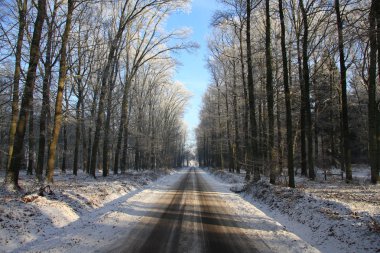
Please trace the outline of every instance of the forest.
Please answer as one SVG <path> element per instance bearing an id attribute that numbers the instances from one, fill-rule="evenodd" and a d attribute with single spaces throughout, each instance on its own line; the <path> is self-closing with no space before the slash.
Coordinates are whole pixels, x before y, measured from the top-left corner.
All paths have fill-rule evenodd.
<path id="1" fill-rule="evenodd" d="M 54 170 L 83 170 L 95 177 L 97 168 L 105 176 L 124 172 L 127 168 L 150 169 L 161 167 L 180 167 L 191 154 L 186 144 L 188 132 L 181 119 L 190 95 L 184 86 L 172 77 L 178 63 L 174 53 L 194 50 L 199 46 L 188 38 L 189 32 L 186 28 L 172 31 L 165 31 L 165 20 L 174 12 L 187 9 L 190 1 L 158 0 L 116 1 L 56 0 L 52 1 L 2 0 L 0 42 L 1 71 L 0 116 L 0 166 L 6 173 L 5 184 L 18 188 L 19 170 L 26 170 L 28 174 L 35 174 L 39 181 L 53 182 Z M 380 61 L 380 10 L 377 1 L 340 0 L 280 1 L 220 0 L 222 9 L 215 13 L 211 22 L 212 32 L 208 39 L 209 51 L 207 64 L 212 81 L 204 97 L 200 115 L 201 121 L 196 131 L 197 157 L 201 166 L 225 168 L 238 172 L 245 169 L 247 179 L 260 180 L 260 174 L 268 175 L 273 184 L 278 176 L 287 175 L 289 186 L 295 187 L 294 174 L 300 174 L 314 180 L 317 168 L 327 171 L 334 167 L 341 169 L 347 182 L 352 181 L 352 164 L 368 164 L 371 168 L 371 183 L 376 184 L 379 178 L 380 156 L 380 119 L 378 94 Z"/>
<path id="2" fill-rule="evenodd" d="M 289 187 L 295 187 L 294 175 L 302 175 L 314 181 L 318 169 L 330 175 L 333 168 L 340 169 L 346 183 L 353 182 L 352 164 L 368 164 L 371 169 L 371 181 L 374 185 L 379 181 L 380 147 L 379 75 L 380 65 L 380 1 L 336 0 L 320 0 L 298 1 L 294 0 L 262 1 L 219 0 L 224 8 L 214 14 L 212 22 L 212 34 L 209 39 L 209 53 L 207 64 L 211 76 L 211 84 L 203 98 L 203 106 L 200 114 L 201 122 L 196 130 L 198 156 L 201 166 L 224 168 L 239 173 L 242 168 L 247 171 L 246 178 L 259 181 L 262 175 L 268 176 L 273 185 L 279 177 L 286 177 Z"/>
<path id="3" fill-rule="evenodd" d="M 165 22 L 170 13 L 187 8 L 189 1 L 159 0 L 111 1 L 76 0 L 41 0 L 37 1 L 23 0 L 1 0 L 0 59 L 1 63 L 0 76 L 1 87 L 0 100 L 1 121 L 0 128 L 0 170 L 6 170 L 5 184 L 9 187 L 17 189 L 20 170 L 35 175 L 40 182 L 54 182 L 54 170 L 72 170 L 75 176 L 80 169 L 95 177 L 97 170 L 101 170 L 103 176 L 125 172 L 129 167 L 136 170 L 180 166 L 184 159 L 187 134 L 182 118 L 190 94 L 181 83 L 172 78 L 178 61 L 172 55 L 181 51 L 191 51 L 197 48 L 197 44 L 188 40 L 188 30 L 184 29 L 169 31 L 165 30 Z"/>
<path id="4" fill-rule="evenodd" d="M 380 0 L 0 0 L 0 252 L 206 252 L 357 253 L 380 252 L 380 89 Z M 200 114 L 190 122 L 187 114 Z"/>

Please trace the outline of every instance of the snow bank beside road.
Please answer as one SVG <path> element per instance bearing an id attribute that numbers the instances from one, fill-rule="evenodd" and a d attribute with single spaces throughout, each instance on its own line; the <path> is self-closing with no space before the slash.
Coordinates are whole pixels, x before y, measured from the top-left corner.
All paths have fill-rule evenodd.
<path id="1" fill-rule="evenodd" d="M 68 174 L 64 175 L 56 174 L 55 179 L 56 183 L 51 188 L 54 194 L 50 195 L 46 194 L 42 197 L 35 194 L 30 194 L 25 197 L 4 191 L 4 188 L 0 188 L 0 252 L 26 252 L 30 246 L 48 239 L 55 235 L 63 233 L 74 233 L 69 229 L 77 229 L 83 222 L 83 225 L 97 221 L 92 219 L 98 210 L 105 206 L 130 193 L 139 189 L 163 176 L 173 172 L 168 170 L 158 170 L 156 171 L 145 171 L 141 172 L 131 171 L 121 175 L 114 175 L 104 178 L 100 175 L 98 179 L 94 179 L 86 174 L 81 173 L 77 176 Z M 35 182 L 32 176 L 23 176 L 19 183 L 25 192 L 32 192 L 37 190 Z M 81 238 L 78 238 L 70 243 L 74 245 L 80 242 Z M 0 181 L 4 180 L 0 175 Z M 72 228 L 70 224 L 76 224 Z"/>
<path id="2" fill-rule="evenodd" d="M 269 247 L 273 252 L 290 253 L 316 253 L 320 251 L 311 245 L 297 234 L 287 231 L 284 226 L 261 210 L 247 200 L 236 194 L 232 193 L 229 189 L 237 184 L 241 186 L 242 182 L 240 179 L 241 175 L 232 174 L 221 171 L 214 171 L 216 175 L 226 180 L 224 183 L 220 181 L 208 174 L 203 176 L 207 181 L 210 186 L 219 192 L 221 192 L 221 196 L 229 210 L 235 214 L 234 218 L 238 220 L 242 219 L 243 223 L 246 224 L 245 233 L 253 241 L 258 237 L 262 239 Z"/>
<path id="3" fill-rule="evenodd" d="M 341 253 L 380 252 L 380 207 L 379 202 L 373 201 L 370 203 L 358 205 L 354 203 L 351 192 L 358 194 L 359 189 L 361 189 L 361 194 L 365 195 L 366 191 L 377 192 L 378 197 L 380 193 L 380 186 L 374 186 L 340 185 L 340 182 L 333 183 L 329 181 L 329 186 L 333 189 L 335 194 L 327 194 L 327 185 L 323 182 L 303 182 L 302 188 L 296 189 L 292 189 L 285 187 L 271 185 L 266 182 L 262 181 L 258 183 L 250 185 L 242 196 L 264 212 L 267 215 L 275 219 L 283 225 L 290 231 L 296 234 L 323 252 L 334 253 Z M 238 175 L 224 171 L 216 170 L 208 170 L 214 175 L 221 180 L 226 181 L 232 186 L 244 183 L 244 174 Z M 321 194 L 317 189 L 324 189 L 326 194 Z M 335 198 L 339 193 L 339 201 Z M 372 208 L 377 205 L 379 208 Z"/>

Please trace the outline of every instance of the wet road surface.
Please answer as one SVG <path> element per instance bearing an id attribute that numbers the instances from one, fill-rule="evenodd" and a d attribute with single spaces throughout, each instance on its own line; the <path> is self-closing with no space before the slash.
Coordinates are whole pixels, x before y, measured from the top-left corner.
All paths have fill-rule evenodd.
<path id="1" fill-rule="evenodd" d="M 175 184 L 168 189 L 163 189 L 154 199 L 155 201 L 148 208 L 143 204 L 139 207 L 146 212 L 133 229 L 127 234 L 125 239 L 121 239 L 115 244 L 103 251 L 110 252 L 129 252 L 134 253 L 161 252 L 209 252 L 213 253 L 230 252 L 248 252 L 253 253 L 260 252 L 262 253 L 271 252 L 268 246 L 259 238 L 253 240 L 244 233 L 243 228 L 247 228 L 248 225 L 237 220 L 222 200 L 221 193 L 213 190 L 204 178 L 202 170 L 197 168 L 191 168 L 185 170 L 183 174 Z"/>

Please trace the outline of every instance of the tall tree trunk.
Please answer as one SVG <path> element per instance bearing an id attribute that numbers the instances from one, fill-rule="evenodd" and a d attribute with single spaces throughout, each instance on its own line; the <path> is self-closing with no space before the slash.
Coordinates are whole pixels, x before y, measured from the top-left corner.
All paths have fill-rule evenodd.
<path id="1" fill-rule="evenodd" d="M 369 65 L 368 93 L 368 121 L 369 149 L 369 153 L 371 172 L 371 181 L 373 184 L 377 184 L 379 177 L 379 171 L 377 165 L 378 148 L 377 144 L 376 133 L 377 126 L 376 125 L 377 122 L 376 117 L 376 69 L 377 57 L 376 53 L 377 49 L 376 34 L 376 0 L 373 0 L 371 6 L 369 17 L 369 42 L 370 46 Z"/>
<path id="2" fill-rule="evenodd" d="M 38 0 L 38 8 L 36 20 L 34 26 L 34 30 L 30 50 L 29 65 L 26 78 L 20 111 L 15 134 L 14 146 L 10 164 L 7 170 L 5 182 L 8 187 L 19 188 L 18 181 L 23 152 L 23 147 L 26 128 L 29 116 L 29 110 L 32 106 L 36 75 L 36 71 L 40 55 L 40 43 L 43 25 L 46 15 L 46 0 Z"/>
<path id="3" fill-rule="evenodd" d="M 101 82 L 99 102 L 97 115 L 95 127 L 94 140 L 92 145 L 89 168 L 89 173 L 94 177 L 96 177 L 95 172 L 96 172 L 97 156 L 99 147 L 100 135 L 101 128 L 103 124 L 104 118 L 104 111 L 105 98 L 107 91 L 107 86 L 109 85 L 109 81 L 111 66 L 115 59 L 117 50 L 118 50 L 121 38 L 128 24 L 135 15 L 130 16 L 126 19 L 124 15 L 129 1 L 126 1 L 123 5 L 121 12 L 121 17 L 115 38 L 112 41 L 108 55 L 105 67 L 101 78 Z M 136 9 L 133 10 L 136 11 Z"/>
<path id="4" fill-rule="evenodd" d="M 120 163 L 120 168 L 122 173 L 125 173 L 128 167 L 127 165 L 128 153 L 128 145 L 129 133 L 128 126 L 129 122 L 127 118 L 125 121 L 125 122 L 122 127 L 123 127 L 123 133 L 124 133 L 123 137 L 123 141 L 122 156 Z"/>
<path id="5" fill-rule="evenodd" d="M 226 121 L 227 133 L 227 143 L 229 154 L 229 171 L 235 172 L 235 169 L 234 164 L 235 164 L 234 160 L 233 149 L 231 139 L 231 124 L 229 112 L 231 110 L 229 110 L 228 91 L 228 82 L 225 82 L 225 95 L 226 113 L 226 117 L 227 123 Z"/>
<path id="6" fill-rule="evenodd" d="M 62 162 L 61 169 L 61 173 L 65 174 L 66 173 L 67 165 L 66 167 L 67 161 L 66 163 L 67 159 L 68 146 L 67 133 L 67 128 L 66 119 L 64 123 L 63 121 L 63 140 L 64 144 L 63 147 Z"/>
<path id="7" fill-rule="evenodd" d="M 87 145 L 88 147 L 87 140 L 87 139 L 85 135 L 86 131 L 85 122 L 85 110 L 83 101 L 82 100 L 81 109 L 81 127 L 82 145 L 82 164 L 83 162 L 82 169 L 84 171 L 86 171 L 88 166 L 87 167 L 88 158 Z"/>
<path id="8" fill-rule="evenodd" d="M 94 125 L 90 124 L 88 132 L 88 140 L 87 159 L 88 157 L 86 171 L 89 175 L 90 174 L 91 166 L 92 140 L 93 126 Z M 91 108 L 91 119 L 94 120 L 95 120 L 96 110 L 97 102 L 98 98 L 99 88 L 97 85 L 95 88 L 93 100 Z M 98 84 L 101 78 L 101 75 L 98 75 L 96 83 L 97 82 Z"/>
<path id="9" fill-rule="evenodd" d="M 66 173 L 67 167 L 67 162 L 68 148 L 67 129 L 67 116 L 69 108 L 69 97 L 67 94 L 67 87 L 65 87 L 65 107 L 66 109 L 64 113 L 63 128 L 63 151 L 62 158 L 61 173 L 64 174 Z"/>
<path id="10" fill-rule="evenodd" d="M 73 164 L 73 173 L 76 177 L 78 171 L 79 155 L 79 148 L 81 137 L 81 127 L 84 126 L 84 118 L 85 117 L 81 118 L 81 108 L 83 108 L 83 99 L 84 101 L 83 94 L 82 75 L 82 52 L 81 37 L 79 34 L 78 45 L 78 69 L 76 74 L 78 77 L 77 81 L 76 79 L 77 91 L 77 95 L 76 112 L 75 117 L 76 121 L 75 136 L 74 159 Z M 83 130 L 82 135 L 82 140 L 85 142 L 86 139 L 84 135 L 85 132 Z M 83 154 L 86 154 L 86 150 L 83 146 Z M 81 33 L 81 26 L 79 26 L 79 33 Z M 85 161 L 84 157 L 82 161 Z M 84 167 L 85 169 L 85 165 L 83 163 Z"/>
<path id="11" fill-rule="evenodd" d="M 284 16 L 283 9 L 283 1 L 279 0 L 280 23 L 281 25 L 281 48 L 282 54 L 283 76 L 283 80 L 285 96 L 286 116 L 287 141 L 287 156 L 288 178 L 288 184 L 290 188 L 295 188 L 294 167 L 293 142 L 293 134 L 292 117 L 291 98 L 289 80 L 288 61 L 287 57 L 286 42 L 286 33 Z"/>
<path id="12" fill-rule="evenodd" d="M 96 177 L 95 173 L 96 171 L 97 158 L 100 140 L 100 132 L 103 125 L 104 118 L 104 114 L 105 100 L 110 79 L 110 75 L 112 70 L 111 68 L 116 56 L 116 53 L 120 43 L 120 40 L 124 31 L 125 26 L 121 26 L 118 30 L 116 35 L 111 44 L 110 51 L 109 50 L 107 61 L 103 73 L 101 83 L 100 94 L 96 122 L 95 127 L 94 140 L 92 144 L 91 159 L 90 170 L 90 174 L 94 177 Z"/>
<path id="13" fill-rule="evenodd" d="M 347 68 L 345 62 L 344 44 L 343 37 L 343 22 L 341 17 L 340 4 L 340 0 L 335 0 L 335 10 L 337 19 L 338 37 L 338 41 L 340 61 L 340 74 L 341 94 L 341 98 L 342 106 L 341 104 L 342 133 L 341 133 L 343 144 L 343 150 L 342 154 L 344 158 L 346 174 L 346 181 L 348 182 L 352 181 L 351 155 L 351 150 L 349 140 L 349 125 L 348 118 L 347 85 L 346 76 Z"/>
<path id="14" fill-rule="evenodd" d="M 319 127 L 319 116 L 320 112 L 319 105 L 320 107 L 319 102 L 315 102 L 314 109 L 314 147 L 314 156 L 315 160 L 319 161 L 320 160 L 319 153 L 319 139 L 318 141 L 319 133 L 318 129 Z M 315 98 L 316 101 L 320 101 L 318 97 Z M 314 90 L 315 92 L 315 89 Z"/>
<path id="15" fill-rule="evenodd" d="M 234 121 L 235 139 L 235 143 L 233 148 L 234 166 L 233 166 L 237 173 L 240 173 L 240 166 L 239 162 L 240 158 L 240 147 L 239 126 L 238 114 L 237 93 L 237 77 L 236 66 L 236 62 L 234 59 L 233 64 L 233 113 Z"/>
<path id="16" fill-rule="evenodd" d="M 276 90 L 276 116 L 277 138 L 277 157 L 278 155 L 277 162 L 277 175 L 282 175 L 283 170 L 284 154 L 284 148 L 282 128 L 282 124 L 281 115 L 283 114 L 281 110 L 281 105 L 280 100 L 281 102 L 280 88 L 278 84 L 275 88 Z M 280 70 L 279 69 L 279 63 L 277 60 L 275 63 L 275 76 L 277 83 L 280 80 L 279 75 Z"/>
<path id="17" fill-rule="evenodd" d="M 247 28 L 246 33 L 247 55 L 248 81 L 247 86 L 248 86 L 249 100 L 250 124 L 251 122 L 251 142 L 253 158 L 255 163 L 257 163 L 258 154 L 257 139 L 257 127 L 256 116 L 255 99 L 255 95 L 253 77 L 252 51 L 251 48 L 251 0 L 247 0 Z M 260 180 L 261 176 L 260 175 L 260 169 L 258 165 L 254 164 L 254 176 L 253 180 L 256 182 Z"/>
<path id="18" fill-rule="evenodd" d="M 274 104 L 273 81 L 272 59 L 271 46 L 271 34 L 270 11 L 270 7 L 269 0 L 266 0 L 265 4 L 266 6 L 266 40 L 265 44 L 266 66 L 266 90 L 267 98 L 268 120 L 268 163 L 270 174 L 270 183 L 275 185 L 276 177 L 276 169 L 274 165 L 273 159 L 275 151 L 274 144 Z"/>
<path id="19" fill-rule="evenodd" d="M 335 165 L 336 152 L 335 145 L 336 147 L 335 138 L 335 133 L 336 129 L 335 127 L 335 123 L 333 123 L 330 132 L 330 141 L 331 157 L 330 161 L 331 165 Z M 331 105 L 333 104 L 334 98 L 333 92 L 335 85 L 334 75 L 333 70 L 333 64 L 335 64 L 331 61 L 330 65 L 329 74 L 329 81 L 330 85 L 329 89 Z M 333 108 L 330 107 L 329 114 L 329 120 L 330 122 L 334 122 L 334 112 Z"/>
<path id="20" fill-rule="evenodd" d="M 109 147 L 109 135 L 111 119 L 112 107 L 112 94 L 116 80 L 118 69 L 118 59 L 115 59 L 113 63 L 111 79 L 109 86 L 107 97 L 107 115 L 104 128 L 104 132 L 103 151 L 103 177 L 105 177 L 109 175 L 109 165 L 110 161 L 109 152 L 110 148 Z"/>
<path id="21" fill-rule="evenodd" d="M 300 4 L 303 21 L 303 31 L 304 29 L 303 38 L 302 49 L 303 71 L 303 75 L 305 94 L 304 98 L 305 100 L 305 112 L 306 126 L 307 150 L 307 163 L 310 180 L 315 180 L 314 162 L 313 145 L 312 120 L 311 114 L 310 95 L 310 75 L 309 66 L 308 45 L 309 41 L 308 34 L 309 32 L 307 11 L 303 3 L 303 0 L 300 0 Z"/>
<path id="22" fill-rule="evenodd" d="M 19 28 L 18 35 L 15 54 L 15 67 L 13 80 L 12 101 L 12 114 L 10 127 L 9 134 L 9 144 L 8 153 L 7 170 L 9 170 L 11 159 L 13 152 L 15 135 L 17 126 L 17 122 L 19 114 L 19 85 L 21 74 L 21 62 L 23 41 L 26 25 L 26 17 L 28 0 L 23 1 L 19 0 L 17 2 L 18 6 L 19 18 L 18 16 Z"/>
<path id="23" fill-rule="evenodd" d="M 121 172 L 124 173 L 127 169 L 128 150 L 129 130 L 129 117 L 130 111 L 129 109 L 130 105 L 128 102 L 128 96 L 130 84 L 131 83 L 127 82 L 126 85 L 124 93 L 125 99 L 125 105 L 124 102 L 124 97 L 123 100 L 123 106 L 124 110 L 125 110 L 123 115 L 124 119 L 123 120 L 123 124 L 120 126 L 123 128 L 122 130 L 124 134 L 123 138 L 123 142 L 122 157 L 120 163 Z"/>
<path id="24" fill-rule="evenodd" d="M 149 108 L 149 112 L 150 122 L 149 120 L 150 126 L 149 134 L 150 136 L 150 151 L 149 149 L 150 155 L 150 160 L 149 158 L 150 164 L 150 169 L 152 170 L 156 169 L 155 142 L 156 138 L 155 123 L 154 125 L 155 119 L 155 108 L 152 102 L 153 101 L 150 101 Z"/>
<path id="25" fill-rule="evenodd" d="M 308 175 L 307 168 L 307 157 L 306 136 L 306 124 L 305 103 L 305 93 L 304 82 L 302 64 L 301 48 L 300 43 L 300 34 L 298 34 L 297 39 L 297 49 L 298 69 L 300 86 L 301 94 L 300 120 L 300 129 L 301 155 L 301 174 L 302 176 L 306 176 Z"/>
<path id="26" fill-rule="evenodd" d="M 52 55 L 53 33 L 53 26 L 55 22 L 56 13 L 59 6 L 55 0 L 53 11 L 50 22 L 48 22 L 48 26 L 46 52 L 44 67 L 45 73 L 43 80 L 43 88 L 42 92 L 43 94 L 41 110 L 40 114 L 39 135 L 39 141 L 38 156 L 36 170 L 36 176 L 40 184 L 43 180 L 43 172 L 45 161 L 45 150 L 47 134 L 49 128 L 50 122 L 50 92 L 52 68 Z"/>
<path id="27" fill-rule="evenodd" d="M 208 167 L 209 166 L 208 161 L 209 160 L 208 157 L 207 148 L 208 150 L 207 144 L 206 146 L 207 140 L 206 134 L 207 133 L 203 132 L 203 146 L 204 152 L 203 161 L 203 165 L 204 167 Z"/>
<path id="28" fill-rule="evenodd" d="M 140 168 L 140 149 L 139 151 L 140 145 L 140 141 L 139 143 L 140 139 L 139 136 L 136 136 L 135 147 L 135 157 L 134 164 L 134 168 L 137 172 Z M 170 166 L 169 164 L 168 166 Z"/>
<path id="29" fill-rule="evenodd" d="M 79 150 L 80 138 L 81 117 L 80 113 L 81 103 L 81 99 L 79 94 L 78 96 L 78 100 L 76 106 L 76 119 L 75 138 L 74 156 L 73 167 L 73 173 L 76 177 L 78 171 L 79 155 Z M 79 84 L 78 87 L 80 90 Z M 84 148 L 83 151 L 84 152 L 85 152 Z M 79 89 L 78 92 L 80 93 Z"/>
<path id="30" fill-rule="evenodd" d="M 307 176 L 307 159 L 306 142 L 305 123 L 306 125 L 305 114 L 305 93 L 303 75 L 302 63 L 301 42 L 301 26 L 298 26 L 296 20 L 302 20 L 299 13 L 299 9 L 296 9 L 295 4 L 292 0 L 292 18 L 294 23 L 296 40 L 297 56 L 298 75 L 301 95 L 300 118 L 299 125 L 300 123 L 300 133 L 301 155 L 301 176 Z M 296 134 L 293 141 L 293 150 L 297 143 L 295 140 L 298 136 Z M 289 69 L 291 66 L 291 57 L 289 57 Z M 288 77 L 291 78 L 291 75 Z"/>
<path id="31" fill-rule="evenodd" d="M 267 132 L 266 123 L 266 116 L 264 110 L 264 101 L 261 97 L 259 100 L 258 98 L 258 126 L 257 130 L 258 134 L 258 140 L 257 142 L 259 158 L 261 160 L 256 160 L 259 162 L 262 172 L 266 173 L 267 176 L 269 176 L 268 171 L 263 171 L 264 168 L 266 163 L 264 162 L 268 162 L 266 159 L 268 150 L 267 147 L 268 147 L 267 142 L 268 139 L 266 137 Z M 260 85 L 260 94 L 265 94 L 262 86 L 264 85 Z M 260 82 L 260 84 L 263 84 L 263 82 Z"/>
<path id="32" fill-rule="evenodd" d="M 376 11 L 377 29 L 377 55 L 378 73 L 377 71 L 378 79 L 378 85 L 380 88 L 380 2 L 376 0 L 376 8 L 375 6 Z M 377 170 L 377 175 L 379 175 L 380 171 L 380 101 L 378 98 L 376 107 L 377 109 L 377 115 L 376 119 L 377 125 Z"/>
<path id="33" fill-rule="evenodd" d="M 217 89 L 218 93 L 217 100 L 217 104 L 218 122 L 218 137 L 219 155 L 219 163 L 220 169 L 224 170 L 224 163 L 223 148 L 222 131 L 221 112 L 220 104 L 221 104 L 220 88 L 218 85 L 218 81 L 217 83 Z"/>
<path id="34" fill-rule="evenodd" d="M 114 169 L 114 174 L 118 174 L 119 172 L 119 164 L 120 156 L 119 156 L 122 144 L 124 128 L 124 126 L 126 122 L 127 113 L 128 109 L 127 107 L 128 105 L 127 101 L 128 87 L 127 78 L 125 78 L 123 97 L 121 109 L 121 118 L 119 127 L 117 140 L 116 151 L 114 160 L 114 164 L 113 171 Z"/>
<path id="35" fill-rule="evenodd" d="M 240 53 L 241 71 L 241 76 L 243 85 L 244 105 L 244 117 L 243 121 L 244 143 L 244 160 L 243 158 L 244 163 L 244 167 L 246 170 L 246 180 L 250 180 L 250 170 L 247 165 L 247 162 L 248 150 L 250 150 L 249 145 L 250 147 L 249 138 L 249 102 L 247 85 L 245 71 L 245 61 L 243 47 L 243 28 L 242 26 L 239 30 L 239 49 Z M 240 164 L 237 165 L 240 167 Z"/>
<path id="36" fill-rule="evenodd" d="M 87 135 L 88 141 L 87 158 L 87 162 L 86 173 L 90 174 L 91 166 L 91 154 L 92 148 L 91 150 L 92 144 L 92 133 L 93 131 L 92 126 L 90 126 L 88 132 L 88 137 Z M 94 113 L 95 115 L 95 112 Z"/>
<path id="37" fill-rule="evenodd" d="M 75 0 L 68 0 L 68 8 L 66 20 L 65 29 L 63 34 L 60 55 L 60 64 L 58 86 L 58 90 L 56 100 L 54 120 L 54 125 L 52 133 L 52 138 L 49 147 L 48 159 L 47 174 L 47 180 L 49 183 L 53 183 L 54 169 L 56 156 L 56 152 L 60 130 L 62 122 L 62 109 L 63 91 L 64 91 L 67 72 L 67 47 L 70 31 L 71 29 L 72 17 L 74 9 L 74 4 Z"/>
<path id="38" fill-rule="evenodd" d="M 282 114 L 281 110 L 280 97 L 280 92 L 278 87 L 276 90 L 277 105 L 276 103 L 276 115 L 277 135 L 277 143 L 278 163 L 278 175 L 281 175 L 283 171 L 283 144 L 282 129 L 281 114 Z"/>
<path id="39" fill-rule="evenodd" d="M 136 137 L 135 150 L 135 170 L 139 170 L 142 169 L 142 160 L 143 154 L 141 148 L 143 140 L 142 136 L 143 132 L 143 125 L 142 127 L 143 121 L 143 110 L 142 105 L 139 105 L 138 110 L 138 118 L 136 123 L 137 133 L 135 139 Z M 176 157 L 174 154 L 174 158 Z M 172 166 L 175 166 L 175 162 L 174 165 Z M 170 166 L 170 164 L 167 165 Z"/>
<path id="40" fill-rule="evenodd" d="M 34 110 L 33 101 L 30 109 L 29 126 L 29 135 L 28 142 L 29 146 L 28 155 L 28 164 L 27 173 L 28 175 L 32 175 L 34 170 L 35 164 L 35 146 L 34 127 Z"/>

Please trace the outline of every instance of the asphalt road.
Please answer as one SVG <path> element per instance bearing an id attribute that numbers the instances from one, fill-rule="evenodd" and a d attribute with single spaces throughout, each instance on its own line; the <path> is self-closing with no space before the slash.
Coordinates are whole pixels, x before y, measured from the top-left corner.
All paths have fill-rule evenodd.
<path id="1" fill-rule="evenodd" d="M 147 208 L 143 205 L 140 207 L 145 209 L 143 217 L 130 232 L 125 239 L 120 240 L 110 248 L 105 249 L 108 252 L 144 253 L 151 252 L 159 253 L 168 252 L 209 252 L 213 253 L 232 252 L 246 252 L 253 253 L 260 252 L 262 253 L 271 252 L 268 246 L 259 238 L 256 240 L 247 237 L 243 230 L 249 225 L 237 220 L 233 213 L 227 208 L 221 198 L 221 193 L 213 190 L 204 178 L 200 169 L 196 168 L 189 168 L 179 179 L 174 185 L 167 190 L 163 190 L 157 197 L 155 203 L 153 203 Z"/>

